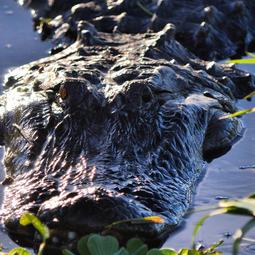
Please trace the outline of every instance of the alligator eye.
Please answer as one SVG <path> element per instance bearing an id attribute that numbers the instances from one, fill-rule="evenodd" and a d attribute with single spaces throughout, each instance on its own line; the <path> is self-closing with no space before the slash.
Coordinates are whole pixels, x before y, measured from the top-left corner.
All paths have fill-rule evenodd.
<path id="1" fill-rule="evenodd" d="M 63 99 L 63 100 L 67 98 L 68 95 L 67 92 L 66 88 L 62 87 L 61 87 L 59 91 L 59 96 L 60 94 L 61 99 Z"/>

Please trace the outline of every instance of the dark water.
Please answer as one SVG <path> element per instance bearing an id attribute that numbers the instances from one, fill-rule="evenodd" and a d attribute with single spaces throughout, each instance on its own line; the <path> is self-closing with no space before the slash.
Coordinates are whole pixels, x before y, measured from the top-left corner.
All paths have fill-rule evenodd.
<path id="1" fill-rule="evenodd" d="M 239 166 L 255 164 L 255 114 L 250 114 L 243 118 L 246 129 L 245 137 L 227 154 L 211 163 L 204 179 L 199 185 L 195 199 L 195 206 L 213 205 L 217 202 L 216 197 L 219 196 L 233 198 L 245 196 L 255 191 L 255 169 L 240 170 Z M 46 56 L 49 48 L 49 43 L 42 43 L 32 29 L 32 22 L 29 13 L 11 0 L 0 0 L 0 82 L 3 81 L 4 74 L 11 68 L 24 64 L 42 57 Z M 226 254 L 231 254 L 231 238 L 224 237 L 224 233 L 232 233 L 249 219 L 243 217 L 225 216 L 219 216 L 209 220 L 202 228 L 198 235 L 198 240 L 204 241 L 204 244 L 209 244 L 223 238 L 226 244 L 222 247 Z M 204 213 L 195 213 L 186 219 L 186 223 L 170 237 L 164 246 L 178 248 L 186 246 L 190 246 L 192 232 L 196 223 Z M 243 245 L 240 255 L 251 255 L 255 254 L 255 245 L 252 246 L 250 242 L 246 241 Z M 13 247 L 13 243 L 8 239 L 7 235 L 0 231 L 0 241 L 6 249 Z M 240 101 L 239 107 L 246 108 L 255 106 L 254 102 Z M 249 71 L 255 73 L 255 66 L 241 66 Z M 255 230 L 248 237 L 255 239 Z M 3 195 L 3 191 L 0 187 L 0 203 Z M 0 152 L 1 157 L 3 153 L 3 148 Z M 1 164 L 0 169 L 4 169 Z M 3 170 L 0 175 L 3 176 Z"/>

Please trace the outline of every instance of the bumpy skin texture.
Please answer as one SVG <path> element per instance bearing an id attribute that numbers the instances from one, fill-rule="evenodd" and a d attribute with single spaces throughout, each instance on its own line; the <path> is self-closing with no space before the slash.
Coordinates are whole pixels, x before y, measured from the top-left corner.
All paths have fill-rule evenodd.
<path id="1" fill-rule="evenodd" d="M 52 21 L 41 26 L 43 38 L 53 37 L 57 43 L 65 44 L 76 39 L 78 28 L 78 22 L 85 19 L 95 25 L 97 29 L 103 32 L 138 33 L 143 33 L 149 29 L 151 29 L 156 32 L 161 30 L 166 24 L 171 23 L 176 26 L 176 39 L 199 57 L 205 60 L 216 60 L 225 59 L 229 57 L 239 57 L 246 51 L 255 51 L 255 33 L 254 29 L 255 19 L 255 2 L 252 0 L 235 1 L 227 0 L 191 0 L 127 0 L 111 1 L 99 0 L 95 1 L 75 0 L 50 0 L 49 2 L 41 0 L 35 0 L 29 1 L 31 6 L 36 10 L 34 16 L 35 20 L 51 17 Z"/>
<path id="2" fill-rule="evenodd" d="M 27 246 L 38 245 L 38 237 L 32 228 L 21 227 L 18 222 L 20 215 L 27 211 L 32 212 L 51 228 L 51 238 L 48 243 L 49 253 L 56 254 L 54 247 L 62 248 L 67 246 L 73 250 L 78 238 L 87 233 L 96 232 L 110 233 L 116 235 L 123 244 L 131 236 L 139 236 L 151 245 L 162 243 L 173 229 L 178 225 L 190 206 L 195 188 L 206 167 L 206 162 L 226 152 L 242 134 L 242 125 L 238 119 L 221 119 L 221 117 L 236 110 L 235 101 L 254 90 L 253 76 L 230 65 L 223 65 L 200 60 L 175 40 L 175 27 L 168 23 L 161 31 L 134 35 L 122 33 L 107 33 L 99 32 L 89 23 L 84 21 L 79 23 L 78 40 L 59 53 L 16 69 L 9 76 L 6 82 L 4 94 L 1 98 L 1 130 L 2 142 L 6 145 L 5 162 L 7 174 L 15 180 L 7 186 L 1 215 L 9 235 L 16 241 Z M 160 215 L 165 219 L 165 224 L 120 224 L 109 230 L 104 227 L 115 221 L 147 216 Z"/>

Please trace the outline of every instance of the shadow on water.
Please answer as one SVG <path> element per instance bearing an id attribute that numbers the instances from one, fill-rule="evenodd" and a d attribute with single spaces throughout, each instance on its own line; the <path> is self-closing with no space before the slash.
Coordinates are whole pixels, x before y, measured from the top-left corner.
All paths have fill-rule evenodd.
<path id="1" fill-rule="evenodd" d="M 8 70 L 13 68 L 30 62 L 38 59 L 42 57 L 47 56 L 47 52 L 50 46 L 50 43 L 42 43 L 39 37 L 33 30 L 32 21 L 30 16 L 29 11 L 17 5 L 17 3 L 13 0 L 0 0 L 0 84 L 1 84 L 0 88 L 2 91 L 2 84 L 4 79 L 4 75 L 8 72 Z M 7 235 L 0 231 L 0 244 L 3 244 L 6 251 L 14 245 L 7 236 Z M 3 166 L 4 165 L 0 164 L 0 179 L 4 178 L 3 177 Z M 3 194 L 3 190 L 0 185 L 0 203 L 2 203 Z M 3 153 L 3 148 L 0 147 L 0 156 L 2 159 Z"/>
<path id="2" fill-rule="evenodd" d="M 195 200 L 195 206 L 213 205 L 218 202 L 216 198 L 225 197 L 232 198 L 241 197 L 255 191 L 255 169 L 250 169 L 242 170 L 238 167 L 245 165 L 255 165 L 255 127 L 254 123 L 255 117 L 254 113 L 243 118 L 246 129 L 245 137 L 227 154 L 211 163 L 204 179 L 198 188 Z M 2 83 L 4 75 L 9 69 L 32 61 L 47 55 L 47 51 L 50 47 L 49 43 L 44 43 L 40 42 L 38 35 L 32 31 L 32 22 L 28 11 L 18 6 L 14 1 L 8 0 L 1 0 L 0 9 L 0 83 Z M 225 242 L 223 249 L 226 254 L 231 254 L 231 238 L 226 238 L 237 228 L 246 222 L 247 218 L 228 216 L 219 216 L 208 221 L 203 227 L 199 233 L 198 238 L 206 244 L 209 244 L 223 238 Z M 191 234 L 195 225 L 198 220 L 204 213 L 195 213 L 188 217 L 183 227 L 172 235 L 164 246 L 179 248 L 185 246 L 190 246 L 191 238 Z M 242 255 L 250 255 L 255 254 L 255 245 L 251 246 L 247 241 L 242 249 Z M 8 238 L 7 235 L 0 231 L 0 242 L 8 249 L 14 245 Z M 247 108 L 255 105 L 254 101 L 252 102 L 240 101 L 239 106 L 242 108 Z M 255 66 L 240 66 L 251 72 L 255 73 Z M 0 187 L 0 202 L 2 201 L 3 191 Z M 255 239 L 254 231 L 250 236 Z M 0 178 L 3 177 L 3 170 L 0 173 Z M 0 149 L 1 158 L 4 150 Z M 0 169 L 4 168 L 1 164 Z"/>

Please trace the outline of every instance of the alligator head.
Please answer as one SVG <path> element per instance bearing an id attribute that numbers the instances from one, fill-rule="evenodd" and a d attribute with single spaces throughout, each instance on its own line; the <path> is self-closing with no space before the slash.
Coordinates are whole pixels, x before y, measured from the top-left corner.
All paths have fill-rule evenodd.
<path id="1" fill-rule="evenodd" d="M 82 22 L 80 30 L 79 40 L 58 54 L 29 64 L 15 70 L 7 76 L 4 94 L 1 98 L 1 139 L 5 146 L 5 164 L 7 173 L 13 180 L 6 188 L 1 217 L 10 236 L 16 241 L 25 246 L 37 246 L 39 240 L 33 229 L 19 225 L 19 218 L 25 212 L 31 212 L 38 216 L 51 230 L 51 238 L 48 243 L 49 249 L 66 247 L 73 248 L 78 238 L 92 232 L 113 234 L 123 243 L 132 236 L 138 236 L 150 244 L 160 245 L 180 222 L 190 206 L 195 188 L 206 167 L 207 162 L 229 150 L 235 141 L 241 137 L 243 128 L 239 119 L 223 119 L 223 115 L 236 111 L 235 100 L 244 96 L 254 89 L 253 77 L 231 65 L 223 65 L 200 60 L 190 53 L 174 39 L 175 28 L 170 23 L 160 32 L 134 35 L 120 34 L 107 34 L 99 32 L 90 24 Z M 162 224 L 122 224 L 106 229 L 108 225 L 116 221 L 145 217 L 159 214 L 166 221 Z"/>

